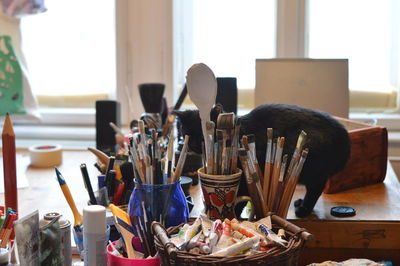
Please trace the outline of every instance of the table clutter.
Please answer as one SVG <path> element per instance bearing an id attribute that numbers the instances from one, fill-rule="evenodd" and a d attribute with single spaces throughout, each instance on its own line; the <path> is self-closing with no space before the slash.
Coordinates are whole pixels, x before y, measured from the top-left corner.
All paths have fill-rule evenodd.
<path id="1" fill-rule="evenodd" d="M 191 260 L 207 264 L 219 261 L 226 263 L 239 262 L 243 265 L 259 262 L 268 263 L 284 262 L 288 264 L 295 262 L 304 243 L 312 235 L 284 220 L 299 176 L 308 154 L 308 149 L 303 147 L 307 134 L 302 130 L 290 161 L 287 154 L 283 155 L 284 137 L 273 138 L 273 128 L 268 128 L 266 134 L 267 142 L 265 172 L 261 172 L 255 153 L 256 145 L 254 135 L 239 136 L 241 120 L 232 113 L 219 113 L 216 123 L 210 120 L 210 110 L 215 101 L 216 83 L 213 72 L 204 64 L 196 64 L 188 72 L 188 90 L 200 110 L 203 136 L 203 166 L 197 171 L 200 181 L 206 207 L 205 213 L 190 223 L 188 204 L 180 182 L 189 150 L 189 135 L 180 136 L 175 133 L 174 126 L 175 116 L 169 114 L 162 125 L 162 117 L 158 114 L 164 85 L 138 86 L 147 111 L 140 119 L 132 122 L 132 127 L 126 136 L 115 124 L 110 123 L 116 134 L 116 153 L 109 154 L 94 148 L 88 148 L 99 159 L 95 164 L 98 171 L 97 186 L 92 185 L 86 163 L 78 165 L 88 194 L 88 205 L 81 212 L 77 207 L 67 183 L 69 177 L 65 178 L 59 169 L 55 167 L 55 176 L 74 217 L 73 223 L 61 219 L 59 214 L 48 214 L 39 222 L 38 210 L 17 220 L 16 212 L 9 210 L 0 235 L 2 248 L 16 246 L 7 239 L 13 239 L 10 228 L 13 223 L 18 246 L 18 255 L 22 265 L 29 265 L 29 260 L 46 265 L 56 265 L 69 264 L 70 251 L 66 246 L 70 246 L 70 240 L 64 237 L 72 230 L 77 250 L 85 265 L 113 265 L 133 265 L 137 263 L 148 265 L 170 264 L 176 260 L 189 265 Z M 254 215 L 250 215 L 249 221 L 240 221 L 233 209 L 240 200 L 250 201 Z M 244 198 L 236 197 L 241 178 L 245 178 L 250 195 Z M 16 200 L 9 196 L 16 186 L 8 183 L 6 187 L 6 204 L 16 205 Z M 12 158 L 6 156 L 10 162 L 11 168 L 3 167 L 12 178 Z M 5 140 L 11 144 L 15 141 L 10 132 Z M 209 88 L 211 96 L 203 94 L 203 88 Z M 157 104 L 150 103 L 152 96 L 157 95 Z M 22 244 L 36 247 L 31 250 L 23 249 Z M 23 226 L 30 228 L 24 235 Z M 178 145 L 179 153 L 174 152 Z"/>

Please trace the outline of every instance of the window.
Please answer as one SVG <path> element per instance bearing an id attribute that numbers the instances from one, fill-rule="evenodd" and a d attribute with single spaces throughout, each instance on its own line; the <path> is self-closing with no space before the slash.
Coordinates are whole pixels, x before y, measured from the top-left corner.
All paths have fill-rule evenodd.
<path id="1" fill-rule="evenodd" d="M 33 93 L 39 97 L 39 103 L 43 106 L 72 107 L 94 107 L 93 99 L 106 98 L 111 94 L 115 93 L 116 85 L 115 38 L 115 6 L 114 1 L 104 0 L 88 0 L 84 1 L 74 0 L 62 1 L 50 0 L 46 2 L 47 12 L 37 15 L 24 17 L 21 21 L 21 30 L 23 41 L 23 49 L 26 57 Z"/>
<path id="2" fill-rule="evenodd" d="M 400 73 L 399 69 L 400 59 L 400 41 L 399 28 L 400 20 L 396 14 L 400 7 L 399 2 L 392 0 L 381 1 L 377 0 L 358 1 L 334 0 L 310 0 L 309 7 L 309 41 L 308 56 L 314 58 L 349 58 L 349 87 L 352 92 L 352 107 L 396 107 L 396 97 L 400 82 Z"/>
<path id="3" fill-rule="evenodd" d="M 376 111 L 380 112 L 397 107 L 397 98 L 400 81 L 400 33 L 399 19 L 396 13 L 400 8 L 400 2 L 393 0 L 341 1 L 331 0 L 314 0 L 244 1 L 212 1 L 192 0 L 191 31 L 186 31 L 192 42 L 187 41 L 190 63 L 202 61 L 210 65 L 217 75 L 233 75 L 238 77 L 238 88 L 254 88 L 254 58 L 287 57 L 336 58 L 349 58 L 349 65 L 350 106 L 352 111 Z M 253 90 L 239 91 L 240 97 L 247 97 Z"/>

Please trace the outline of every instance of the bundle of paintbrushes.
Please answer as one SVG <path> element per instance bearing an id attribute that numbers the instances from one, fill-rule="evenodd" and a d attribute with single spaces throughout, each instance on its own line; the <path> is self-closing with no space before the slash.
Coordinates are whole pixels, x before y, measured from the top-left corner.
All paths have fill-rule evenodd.
<path id="1" fill-rule="evenodd" d="M 129 216 L 126 212 L 114 205 L 110 204 L 110 208 L 114 216 L 114 222 L 116 226 L 118 231 L 120 232 L 122 245 L 118 244 L 115 246 L 111 244 L 114 250 L 114 254 L 118 256 L 123 256 L 129 258 L 138 259 L 147 258 L 155 255 L 155 252 L 153 248 L 151 232 L 147 229 L 146 222 L 139 218 L 133 216 Z M 136 242 L 139 246 L 133 247 Z"/>
<path id="2" fill-rule="evenodd" d="M 207 136 L 204 137 L 205 155 L 204 164 L 207 174 L 216 175 L 227 175 L 235 173 L 237 168 L 237 158 L 240 123 L 240 119 L 235 119 L 234 113 L 221 113 L 218 117 L 216 130 L 215 127 L 215 123 L 211 121 L 206 121 L 206 126 Z"/>
<path id="3" fill-rule="evenodd" d="M 189 136 L 185 136 L 184 145 L 174 172 L 172 168 L 174 157 L 174 138 L 172 130 L 166 143 L 163 137 L 158 137 L 158 133 L 154 129 L 150 129 L 150 135 L 146 135 L 143 121 L 138 121 L 139 132 L 134 134 L 130 139 L 129 153 L 133 167 L 134 176 L 138 183 L 152 185 L 158 185 L 174 183 L 178 181 L 181 174 L 186 157 L 188 146 Z"/>
<path id="4" fill-rule="evenodd" d="M 288 162 L 288 155 L 283 153 L 285 138 L 281 137 L 273 138 L 273 128 L 267 128 L 267 141 L 264 174 L 262 174 L 256 155 L 254 139 L 252 135 L 242 137 L 242 145 L 244 148 L 239 148 L 239 156 L 243 170 L 246 176 L 249 192 L 253 200 L 256 216 L 261 217 L 270 211 L 277 213 L 280 217 L 286 218 L 291 199 L 295 190 L 296 185 L 308 153 L 308 148 L 303 149 L 307 134 L 303 131 L 299 134 L 296 147 L 291 158 L 290 162 Z"/>

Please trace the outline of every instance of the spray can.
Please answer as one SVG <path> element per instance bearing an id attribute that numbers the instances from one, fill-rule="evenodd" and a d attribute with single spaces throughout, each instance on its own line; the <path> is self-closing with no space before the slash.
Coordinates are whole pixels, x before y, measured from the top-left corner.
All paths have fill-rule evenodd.
<path id="1" fill-rule="evenodd" d="M 84 265 L 87 266 L 95 265 L 98 266 L 106 266 L 106 247 L 107 243 L 106 232 L 106 210 L 104 206 L 98 205 L 92 205 L 84 207 L 83 212 L 83 222 L 84 220 L 83 229 L 84 257 Z"/>
<path id="2" fill-rule="evenodd" d="M 67 219 L 63 219 L 62 215 L 58 214 L 60 213 L 53 212 L 52 213 L 48 213 L 44 215 L 44 219 L 41 220 L 40 223 L 41 226 L 51 222 L 54 218 L 59 217 L 58 221 L 60 229 L 61 240 L 61 244 L 60 248 L 63 256 L 64 258 L 64 265 L 67 266 L 71 266 L 72 264 L 72 260 L 71 239 L 71 223 Z"/>

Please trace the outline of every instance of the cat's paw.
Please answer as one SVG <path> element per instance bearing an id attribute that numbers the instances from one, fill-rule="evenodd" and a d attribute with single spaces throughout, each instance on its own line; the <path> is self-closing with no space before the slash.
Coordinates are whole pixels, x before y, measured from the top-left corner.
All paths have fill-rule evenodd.
<path id="1" fill-rule="evenodd" d="M 295 201 L 294 204 L 295 207 L 298 207 L 302 205 L 303 201 L 302 199 L 299 199 Z"/>
<path id="2" fill-rule="evenodd" d="M 297 217 L 301 217 L 302 218 L 307 216 L 311 214 L 312 210 L 309 209 L 305 207 L 300 205 L 300 206 L 295 207 L 295 213 Z"/>

